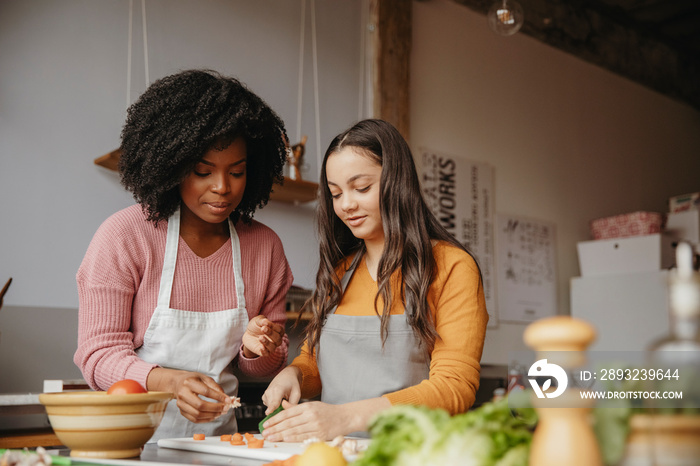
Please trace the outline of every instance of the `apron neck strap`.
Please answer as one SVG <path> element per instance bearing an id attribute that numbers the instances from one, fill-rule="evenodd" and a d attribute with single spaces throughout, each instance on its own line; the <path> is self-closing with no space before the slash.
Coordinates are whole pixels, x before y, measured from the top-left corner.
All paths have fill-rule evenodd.
<path id="1" fill-rule="evenodd" d="M 345 290 L 356 269 L 361 260 L 362 253 L 358 253 L 358 254 L 353 260 L 341 279 L 340 283 L 341 291 L 343 294 Z M 337 309 L 337 304 L 329 312 L 329 314 L 334 314 Z"/>
<path id="2" fill-rule="evenodd" d="M 180 220 L 180 209 L 179 207 L 168 220 L 165 252 L 159 290 L 158 301 L 158 307 L 162 307 L 169 308 L 170 306 L 172 287 L 179 242 Z"/>
<path id="3" fill-rule="evenodd" d="M 228 221 L 232 250 L 232 256 L 234 272 L 234 276 L 238 308 L 246 308 L 244 289 L 244 283 L 242 279 L 242 263 L 240 245 L 240 240 L 231 218 L 229 217 Z"/>

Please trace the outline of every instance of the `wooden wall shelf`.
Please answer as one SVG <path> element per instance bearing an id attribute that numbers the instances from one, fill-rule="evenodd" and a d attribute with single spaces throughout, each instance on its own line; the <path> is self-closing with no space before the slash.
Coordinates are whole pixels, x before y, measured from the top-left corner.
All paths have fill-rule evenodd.
<path id="1" fill-rule="evenodd" d="M 118 171 L 118 167 L 119 159 L 121 152 L 120 148 L 115 150 L 95 159 L 94 162 L 95 164 L 106 168 L 114 171 Z"/>
<path id="2" fill-rule="evenodd" d="M 292 324 L 301 316 L 300 320 L 305 321 L 309 321 L 313 315 L 309 312 L 289 311 L 287 311 L 286 314 L 287 320 L 288 318 L 288 323 L 292 323 Z"/>
<path id="3" fill-rule="evenodd" d="M 285 178 L 283 184 L 274 184 L 270 199 L 278 201 L 297 204 L 311 202 L 317 198 L 318 184 L 302 180 L 296 180 L 288 178 Z"/>
<path id="4" fill-rule="evenodd" d="M 283 184 L 274 184 L 270 199 L 277 201 L 296 204 L 311 202 L 317 198 L 318 184 L 308 181 L 285 178 Z M 114 171 L 118 171 L 119 158 L 121 153 L 119 148 L 93 160 L 95 164 Z"/>
<path id="5" fill-rule="evenodd" d="M 312 290 L 307 289 L 294 285 L 292 285 L 287 294 L 286 299 L 286 315 L 289 322 L 294 322 L 298 319 L 305 321 L 311 320 L 312 312 L 305 310 L 306 305 L 312 294 Z"/>

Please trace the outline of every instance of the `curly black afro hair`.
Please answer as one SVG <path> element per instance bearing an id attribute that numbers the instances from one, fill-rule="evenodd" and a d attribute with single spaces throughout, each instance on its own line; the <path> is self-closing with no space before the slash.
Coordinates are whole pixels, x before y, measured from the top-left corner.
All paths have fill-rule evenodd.
<path id="1" fill-rule="evenodd" d="M 121 154 L 119 164 L 122 184 L 133 193 L 134 199 L 141 205 L 149 220 L 157 224 L 161 220 L 167 220 L 179 207 L 181 200 L 178 187 L 208 150 L 224 149 L 239 136 L 246 140 L 247 154 L 247 181 L 243 198 L 231 217 L 234 222 L 241 220 L 249 224 L 255 210 L 268 202 L 273 183 L 281 180 L 287 153 L 287 137 L 284 124 L 277 114 L 259 97 L 238 80 L 210 70 L 188 70 L 155 81 L 127 111 L 127 119 L 121 134 Z"/>

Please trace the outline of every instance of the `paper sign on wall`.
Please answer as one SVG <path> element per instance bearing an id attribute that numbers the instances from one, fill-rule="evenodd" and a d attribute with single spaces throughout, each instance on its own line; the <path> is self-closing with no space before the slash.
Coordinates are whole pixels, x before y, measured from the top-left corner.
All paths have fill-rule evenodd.
<path id="1" fill-rule="evenodd" d="M 555 223 L 521 217 L 498 214 L 496 219 L 497 265 L 499 315 L 502 321 L 529 322 L 556 314 Z"/>
<path id="2" fill-rule="evenodd" d="M 493 196 L 493 167 L 485 163 L 478 163 L 456 156 L 441 154 L 421 148 L 422 176 L 421 183 L 424 196 L 428 206 L 444 227 L 458 239 L 476 258 L 482 273 L 487 310 L 489 314 L 489 327 L 497 326 L 498 320 L 495 291 L 494 275 L 493 212 L 492 202 Z"/>

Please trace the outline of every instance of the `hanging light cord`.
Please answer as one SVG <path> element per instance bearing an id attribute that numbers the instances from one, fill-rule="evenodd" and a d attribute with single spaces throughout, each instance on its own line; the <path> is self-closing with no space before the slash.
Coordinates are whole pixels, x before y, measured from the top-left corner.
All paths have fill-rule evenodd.
<path id="1" fill-rule="evenodd" d="M 312 34 L 313 67 L 314 75 L 314 90 L 315 112 L 316 138 L 318 174 L 320 175 L 322 160 L 322 152 L 320 130 L 319 94 L 318 75 L 317 35 L 316 30 L 315 0 L 311 0 L 311 12 Z"/>
<path id="2" fill-rule="evenodd" d="M 300 22 L 301 26 L 300 33 L 299 58 L 298 79 L 298 97 L 297 120 L 297 128 L 296 141 L 301 141 L 302 109 L 303 86 L 304 66 L 304 52 L 305 32 L 306 0 L 301 0 L 301 17 Z"/>
<path id="3" fill-rule="evenodd" d="M 133 15 L 133 0 L 129 0 L 129 11 L 128 34 L 127 61 L 127 81 L 126 104 L 126 108 L 128 108 L 130 104 L 131 100 L 130 96 L 131 92 L 131 73 L 132 51 L 132 37 Z"/>
<path id="4" fill-rule="evenodd" d="M 359 63 L 358 110 L 358 120 L 362 120 L 364 116 L 364 96 L 365 74 L 366 46 L 366 37 L 368 26 L 367 11 L 368 9 L 367 0 L 363 0 L 362 5 L 360 25 L 360 59 Z"/>
<path id="5" fill-rule="evenodd" d="M 147 20 L 146 17 L 146 0 L 142 0 L 142 21 L 143 37 L 144 59 L 145 81 L 146 87 L 150 84 L 149 71 L 148 48 Z"/>
<path id="6" fill-rule="evenodd" d="M 127 82 L 126 105 L 127 109 L 131 103 L 132 52 L 133 38 L 133 0 L 129 0 L 129 12 L 128 35 L 127 60 Z M 148 39 L 146 13 L 146 0 L 142 0 L 142 23 L 143 37 L 144 59 L 145 81 L 146 87 L 150 83 L 149 72 L 148 47 L 147 45 Z"/>
<path id="7" fill-rule="evenodd" d="M 319 96 L 318 73 L 318 61 L 315 4 L 315 0 L 311 0 L 311 20 L 313 75 L 314 83 L 314 101 L 315 117 L 316 147 L 319 175 L 322 161 L 321 149 Z M 297 115 L 297 131 L 296 140 L 301 141 L 302 111 L 304 67 L 305 29 L 306 7 L 306 0 L 301 0 L 301 22 L 299 53 L 298 92 L 297 98 L 298 102 Z"/>

